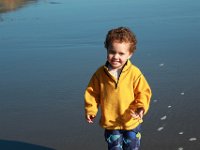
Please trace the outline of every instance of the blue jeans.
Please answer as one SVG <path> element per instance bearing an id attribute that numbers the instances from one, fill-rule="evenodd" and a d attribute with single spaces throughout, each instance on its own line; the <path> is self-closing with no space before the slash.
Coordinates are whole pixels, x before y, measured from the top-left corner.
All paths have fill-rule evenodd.
<path id="1" fill-rule="evenodd" d="M 140 133 L 141 129 L 141 125 L 139 125 L 139 126 L 132 130 L 105 130 L 105 134 L 104 134 L 106 142 L 107 142 L 108 146 L 108 150 L 139 150 L 140 144 L 141 135 Z"/>

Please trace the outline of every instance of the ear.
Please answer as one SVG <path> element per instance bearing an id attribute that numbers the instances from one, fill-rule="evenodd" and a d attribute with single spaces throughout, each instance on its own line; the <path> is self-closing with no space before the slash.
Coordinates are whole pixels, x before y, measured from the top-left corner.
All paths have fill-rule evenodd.
<path id="1" fill-rule="evenodd" d="M 132 57 L 133 53 L 130 53 L 128 59 L 130 59 Z"/>

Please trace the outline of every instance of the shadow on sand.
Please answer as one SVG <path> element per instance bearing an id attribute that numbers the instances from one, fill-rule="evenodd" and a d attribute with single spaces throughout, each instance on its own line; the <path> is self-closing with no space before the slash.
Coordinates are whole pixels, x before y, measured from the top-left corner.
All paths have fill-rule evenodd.
<path id="1" fill-rule="evenodd" d="M 16 141 L 4 140 L 0 140 L 0 150 L 56 150 L 51 148 L 50 148 L 42 146 L 32 144 Z"/>

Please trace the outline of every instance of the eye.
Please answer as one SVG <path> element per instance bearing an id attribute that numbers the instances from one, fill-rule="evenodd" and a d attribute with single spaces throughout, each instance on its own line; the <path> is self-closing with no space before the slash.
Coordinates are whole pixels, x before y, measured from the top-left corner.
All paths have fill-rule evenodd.
<path id="1" fill-rule="evenodd" d="M 117 53 L 113 50 L 108 50 L 108 53 L 110 54 L 114 54 Z"/>
<path id="2" fill-rule="evenodd" d="M 123 53 L 119 53 L 120 56 L 123 56 L 125 54 Z"/>

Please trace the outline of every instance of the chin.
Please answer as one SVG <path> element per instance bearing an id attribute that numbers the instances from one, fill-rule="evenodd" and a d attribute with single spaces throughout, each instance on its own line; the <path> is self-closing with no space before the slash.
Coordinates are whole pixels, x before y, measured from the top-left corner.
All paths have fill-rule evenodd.
<path id="1" fill-rule="evenodd" d="M 118 65 L 112 65 L 113 68 L 118 69 L 116 68 L 121 68 L 121 64 L 120 66 Z"/>

